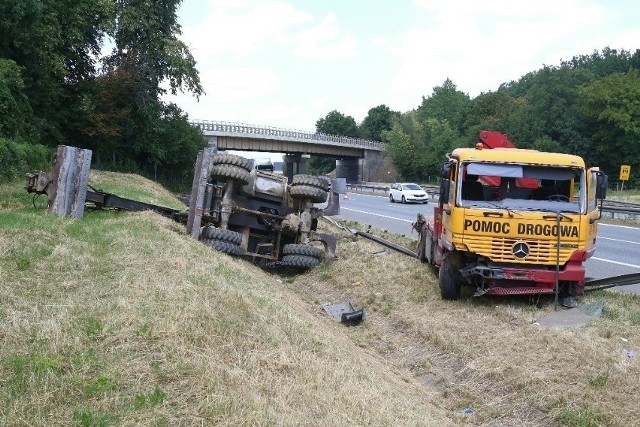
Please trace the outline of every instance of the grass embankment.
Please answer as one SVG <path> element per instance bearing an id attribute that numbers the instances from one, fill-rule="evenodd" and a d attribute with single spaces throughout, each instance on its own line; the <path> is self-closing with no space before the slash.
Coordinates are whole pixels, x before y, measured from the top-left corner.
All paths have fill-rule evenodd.
<path id="1" fill-rule="evenodd" d="M 640 387 L 640 302 L 637 297 L 605 292 L 584 297 L 582 302 L 605 299 L 604 316 L 584 329 L 560 330 L 531 325 L 537 319 L 553 310 L 552 300 L 483 298 L 451 302 L 441 301 L 435 277 L 428 267 L 404 255 L 387 251 L 375 242 L 352 238 L 350 234 L 323 222 L 322 227 L 339 235 L 337 260 L 299 276 L 280 276 L 259 270 L 247 262 L 217 253 L 185 236 L 181 226 L 155 214 L 91 212 L 78 222 L 54 217 L 32 207 L 30 197 L 17 185 L 0 187 L 0 345 L 0 424 L 15 425 L 202 425 L 342 425 L 619 426 L 634 425 Z M 343 327 L 321 312 L 320 303 L 347 301 L 367 308 L 370 317 L 357 327 Z M 133 183 L 140 189 L 149 182 L 139 179 Z M 162 193 L 150 186 L 149 193 Z"/>

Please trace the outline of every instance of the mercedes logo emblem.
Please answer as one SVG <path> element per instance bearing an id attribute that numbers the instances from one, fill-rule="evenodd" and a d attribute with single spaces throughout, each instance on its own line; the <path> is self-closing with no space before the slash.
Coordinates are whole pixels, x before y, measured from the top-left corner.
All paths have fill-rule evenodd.
<path id="1" fill-rule="evenodd" d="M 523 259 L 526 258 L 529 254 L 529 246 L 524 242 L 519 242 L 515 243 L 512 249 L 514 256 L 519 259 Z"/>

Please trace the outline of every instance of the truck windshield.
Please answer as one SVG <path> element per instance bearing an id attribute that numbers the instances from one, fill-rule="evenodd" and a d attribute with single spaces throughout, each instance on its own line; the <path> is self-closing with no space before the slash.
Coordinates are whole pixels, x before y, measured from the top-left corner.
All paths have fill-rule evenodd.
<path id="1" fill-rule="evenodd" d="M 472 207 L 503 208 L 517 210 L 559 211 L 580 213 L 584 212 L 586 201 L 585 169 L 573 167 L 545 166 L 514 164 L 469 162 L 460 164 L 457 202 L 464 207 Z"/>

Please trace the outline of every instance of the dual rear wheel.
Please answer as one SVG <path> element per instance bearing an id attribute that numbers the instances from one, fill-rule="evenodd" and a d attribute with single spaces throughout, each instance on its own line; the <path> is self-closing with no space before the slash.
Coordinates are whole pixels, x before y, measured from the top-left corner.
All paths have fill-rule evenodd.
<path id="1" fill-rule="evenodd" d="M 322 249 L 313 246 L 302 244 L 288 244 L 283 246 L 283 256 L 281 262 L 283 266 L 306 269 L 314 267 L 321 264 L 324 253 Z"/>
<path id="2" fill-rule="evenodd" d="M 202 230 L 200 239 L 204 242 L 204 244 L 226 254 L 237 256 L 241 255 L 242 251 L 240 247 L 240 244 L 242 240 L 242 234 L 231 230 L 226 230 L 211 226 L 207 226 Z"/>
<path id="3" fill-rule="evenodd" d="M 329 184 L 328 180 L 320 177 L 310 175 L 300 174 L 294 176 L 289 187 L 289 192 L 292 198 L 299 200 L 308 200 L 314 203 L 324 203 L 328 197 Z"/>

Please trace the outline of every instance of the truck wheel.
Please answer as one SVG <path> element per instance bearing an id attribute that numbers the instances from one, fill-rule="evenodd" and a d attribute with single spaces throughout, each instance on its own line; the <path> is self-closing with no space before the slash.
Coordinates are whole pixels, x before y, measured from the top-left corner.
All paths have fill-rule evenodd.
<path id="1" fill-rule="evenodd" d="M 329 189 L 330 183 L 328 180 L 321 177 L 311 175 L 300 174 L 294 175 L 292 181 L 291 185 L 295 186 L 296 185 L 306 185 L 320 188 L 326 191 Z"/>
<path id="2" fill-rule="evenodd" d="M 241 255 L 241 250 L 239 245 L 232 243 L 220 240 L 214 239 L 206 239 L 204 241 L 205 245 L 209 246 L 219 251 L 227 254 L 236 256 Z"/>
<path id="3" fill-rule="evenodd" d="M 242 234 L 231 230 L 226 230 L 216 227 L 208 226 L 203 229 L 201 235 L 203 240 L 212 239 L 223 241 L 239 245 L 242 240 Z"/>
<path id="4" fill-rule="evenodd" d="M 286 244 L 283 248 L 283 255 L 301 255 L 313 257 L 317 258 L 321 260 L 323 256 L 324 252 L 322 249 L 312 246 L 304 244 Z"/>
<path id="5" fill-rule="evenodd" d="M 211 177 L 217 180 L 224 181 L 231 180 L 240 181 L 243 185 L 248 183 L 249 179 L 249 172 L 243 168 L 239 166 L 232 165 L 226 164 L 220 164 L 212 166 L 211 171 Z"/>
<path id="6" fill-rule="evenodd" d="M 289 188 L 290 195 L 295 199 L 308 199 L 314 203 L 322 203 L 326 201 L 328 196 L 327 191 L 322 188 L 319 188 L 315 186 L 298 184 L 300 185 L 291 185 Z"/>
<path id="7" fill-rule="evenodd" d="M 251 170 L 251 160 L 240 156 L 224 152 L 217 152 L 213 157 L 211 161 L 212 165 L 221 165 L 223 164 L 237 166 L 247 171 Z"/>
<path id="8" fill-rule="evenodd" d="M 312 256 L 298 255 L 286 255 L 282 257 L 281 265 L 286 266 L 307 269 L 318 265 L 321 263 L 320 259 Z"/>
<path id="9" fill-rule="evenodd" d="M 446 300 L 456 300 L 460 298 L 461 289 L 461 285 L 457 278 L 451 270 L 451 268 L 446 260 L 443 260 L 443 262 L 439 269 L 439 281 L 441 292 L 441 297 Z"/>

